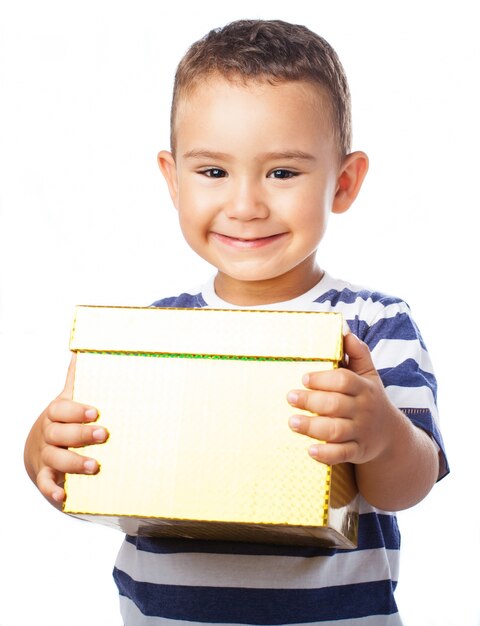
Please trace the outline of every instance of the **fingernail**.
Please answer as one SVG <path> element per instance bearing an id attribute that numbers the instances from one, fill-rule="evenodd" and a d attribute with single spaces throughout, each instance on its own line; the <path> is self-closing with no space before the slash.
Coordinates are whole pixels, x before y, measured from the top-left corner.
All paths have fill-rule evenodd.
<path id="1" fill-rule="evenodd" d="M 56 491 L 52 493 L 52 499 L 57 502 L 63 502 L 63 492 L 59 491 Z"/>
<path id="2" fill-rule="evenodd" d="M 287 399 L 290 404 L 295 405 L 298 401 L 298 394 L 295 392 L 292 391 L 287 394 Z"/>
<path id="3" fill-rule="evenodd" d="M 313 445 L 309 447 L 308 451 L 309 455 L 315 458 L 317 457 L 319 452 L 319 448 L 318 445 Z"/>
<path id="4" fill-rule="evenodd" d="M 106 440 L 107 436 L 107 432 L 106 430 L 102 428 L 97 428 L 99 429 L 95 429 L 92 433 L 92 437 L 95 441 L 102 442 Z"/>
<path id="5" fill-rule="evenodd" d="M 297 416 L 291 416 L 289 419 L 289 424 L 291 428 L 291 429 L 296 430 L 300 427 L 301 421 L 301 419 Z"/>
<path id="6" fill-rule="evenodd" d="M 97 468 L 97 464 L 95 460 L 91 459 L 87 459 L 83 464 L 85 472 L 91 474 L 95 472 Z"/>
<path id="7" fill-rule="evenodd" d="M 310 374 L 304 374 L 302 378 L 302 383 L 306 386 L 308 385 L 310 376 L 308 375 Z"/>
<path id="8" fill-rule="evenodd" d="M 91 409 L 87 409 L 84 414 L 86 419 L 94 421 L 95 420 L 98 418 L 98 413 L 96 409 L 92 408 Z"/>

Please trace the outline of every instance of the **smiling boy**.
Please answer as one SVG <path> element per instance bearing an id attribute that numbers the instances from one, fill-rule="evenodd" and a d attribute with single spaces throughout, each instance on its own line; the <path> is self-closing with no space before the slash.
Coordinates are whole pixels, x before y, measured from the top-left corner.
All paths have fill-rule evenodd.
<path id="1" fill-rule="evenodd" d="M 186 241 L 199 255 L 218 269 L 213 279 L 201 288 L 155 302 L 156 306 L 342 311 L 351 332 L 344 337 L 349 368 L 308 374 L 287 397 L 292 407 L 309 410 L 312 416 L 293 414 L 289 428 L 310 438 L 308 450 L 313 462 L 354 462 L 361 499 L 358 549 L 342 550 L 203 541 L 126 537 L 113 572 L 120 592 L 125 626 L 183 623 L 264 624 L 401 625 L 393 595 L 398 575 L 399 536 L 394 513 L 419 502 L 448 470 L 436 421 L 436 384 L 426 349 L 405 302 L 332 278 L 317 264 L 316 255 L 331 213 L 344 213 L 356 198 L 369 165 L 364 152 L 350 152 L 350 103 L 347 82 L 336 54 L 325 41 L 307 29 L 282 22 L 240 21 L 209 33 L 186 53 L 177 72 L 172 110 L 172 150 L 159 152 L 158 162 L 169 188 Z M 25 457 L 28 472 L 43 494 L 57 505 L 63 501 L 62 473 L 95 473 L 98 469 L 95 459 L 87 459 L 66 448 L 105 441 L 105 429 L 85 424 L 96 420 L 96 409 L 71 402 L 73 362 L 64 391 L 38 418 L 27 441 Z"/>

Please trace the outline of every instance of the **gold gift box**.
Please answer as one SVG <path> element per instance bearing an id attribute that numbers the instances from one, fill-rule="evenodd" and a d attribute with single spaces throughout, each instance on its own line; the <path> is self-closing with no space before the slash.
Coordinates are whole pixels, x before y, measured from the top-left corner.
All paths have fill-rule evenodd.
<path id="1" fill-rule="evenodd" d="M 286 400 L 287 391 L 301 387 L 301 379 L 306 372 L 337 368 L 342 358 L 342 315 L 335 313 L 79 306 L 77 310 L 69 348 L 77 353 L 73 399 L 99 408 L 99 421 L 110 433 L 106 443 L 87 447 L 84 453 L 98 460 L 101 468 L 97 475 L 66 475 L 64 512 L 118 528 L 129 534 L 263 542 L 350 548 L 356 546 L 358 519 L 358 496 L 352 466 L 345 464 L 330 466 L 313 461 L 306 453 L 310 440 L 288 429 L 288 418 L 294 411 Z"/>

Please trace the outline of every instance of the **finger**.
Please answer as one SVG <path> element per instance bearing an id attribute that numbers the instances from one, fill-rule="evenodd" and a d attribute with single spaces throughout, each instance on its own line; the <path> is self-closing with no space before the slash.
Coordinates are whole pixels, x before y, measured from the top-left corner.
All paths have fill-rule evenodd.
<path id="1" fill-rule="evenodd" d="M 73 423 L 81 423 L 95 421 L 99 415 L 97 409 L 70 400 L 59 397 L 50 404 L 46 411 L 46 415 L 52 422 Z"/>
<path id="2" fill-rule="evenodd" d="M 310 390 L 293 390 L 287 395 L 287 399 L 290 404 L 296 408 L 303 409 L 315 414 L 330 417 L 352 418 L 354 416 L 355 406 L 353 396 L 348 395 L 341 393 L 328 391 Z"/>
<path id="3" fill-rule="evenodd" d="M 108 431 L 104 428 L 100 426 L 89 426 L 81 424 L 72 424 L 52 422 L 45 427 L 44 435 L 46 443 L 52 445 L 60 447 L 81 447 L 94 444 L 102 443 L 106 441 L 108 437 Z"/>
<path id="4" fill-rule="evenodd" d="M 329 465 L 348 462 L 355 463 L 358 453 L 358 444 L 354 441 L 350 441 L 343 443 L 320 443 L 311 445 L 308 450 L 309 455 L 316 461 Z"/>
<path id="5" fill-rule="evenodd" d="M 36 480 L 37 486 L 41 493 L 53 504 L 57 505 L 63 501 L 65 497 L 65 493 L 63 488 L 59 482 L 63 484 L 63 475 L 58 474 L 51 468 L 46 467 L 39 471 Z"/>
<path id="6" fill-rule="evenodd" d="M 376 371 L 368 346 L 352 333 L 348 333 L 344 338 L 344 350 L 348 357 L 348 369 L 353 372 L 361 376 Z"/>
<path id="7" fill-rule="evenodd" d="M 328 392 L 334 392 L 346 395 L 355 395 L 359 393 L 361 386 L 361 382 L 357 375 L 345 368 L 340 368 L 331 370 L 306 373 L 302 378 L 302 383 L 307 389 L 327 391 Z"/>
<path id="8" fill-rule="evenodd" d="M 74 381 L 76 361 L 76 353 L 72 353 L 72 357 L 70 361 L 69 368 L 68 368 L 66 380 L 64 388 L 60 396 L 68 399 L 72 399 L 73 395 Z"/>
<path id="9" fill-rule="evenodd" d="M 304 415 L 292 415 L 289 420 L 289 426 L 294 431 L 320 441 L 331 443 L 343 443 L 355 439 L 354 424 L 351 420 L 339 418 L 332 418 L 316 416 L 312 417 Z"/>
<path id="10" fill-rule="evenodd" d="M 63 448 L 59 448 L 55 446 L 47 445 L 43 448 L 41 456 L 43 464 L 49 468 L 52 468 L 55 472 L 75 474 L 96 474 L 99 470 L 99 465 L 97 461 L 91 458 Z"/>

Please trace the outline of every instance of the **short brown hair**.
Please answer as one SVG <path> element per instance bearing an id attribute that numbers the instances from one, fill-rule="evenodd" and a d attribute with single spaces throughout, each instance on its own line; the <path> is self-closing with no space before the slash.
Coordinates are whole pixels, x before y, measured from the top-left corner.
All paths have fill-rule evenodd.
<path id="1" fill-rule="evenodd" d="M 334 130 L 341 157 L 349 153 L 351 144 L 351 112 L 350 93 L 345 73 L 336 53 L 327 41 L 304 26 L 276 20 L 239 20 L 213 30 L 191 46 L 180 62 L 176 71 L 171 112 L 171 144 L 173 152 L 175 145 L 175 119 L 179 100 L 192 92 L 199 83 L 215 73 L 229 79 L 266 80 L 272 84 L 285 81 L 307 81 L 319 86 L 328 96 L 335 126 Z"/>

